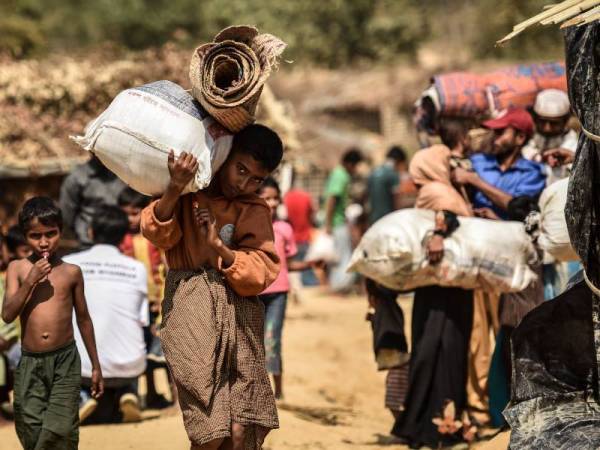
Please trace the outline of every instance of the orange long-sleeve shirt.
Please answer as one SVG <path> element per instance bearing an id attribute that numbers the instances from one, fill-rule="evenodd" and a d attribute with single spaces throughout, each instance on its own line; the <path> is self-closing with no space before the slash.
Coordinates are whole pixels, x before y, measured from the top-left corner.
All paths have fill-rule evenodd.
<path id="1" fill-rule="evenodd" d="M 142 211 L 141 227 L 143 235 L 157 247 L 165 250 L 165 255 L 169 268 L 195 270 L 208 265 L 221 271 L 232 288 L 241 296 L 249 296 L 258 295 L 275 280 L 279 272 L 279 259 L 275 250 L 271 216 L 270 210 L 264 201 L 254 194 L 244 196 L 229 200 L 224 197 L 209 197 L 203 191 L 179 197 L 172 219 L 162 222 L 157 219 L 154 212 L 156 202 L 152 203 Z M 194 218 L 193 209 L 194 202 L 198 203 L 198 208 L 208 208 L 216 221 L 217 232 L 222 240 L 235 254 L 234 262 L 228 268 L 222 268 L 220 258 L 207 244 Z"/>

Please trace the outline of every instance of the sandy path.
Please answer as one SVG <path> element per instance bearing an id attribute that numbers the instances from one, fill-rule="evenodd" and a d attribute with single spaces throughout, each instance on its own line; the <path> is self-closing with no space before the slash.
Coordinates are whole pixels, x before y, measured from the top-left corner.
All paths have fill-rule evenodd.
<path id="1" fill-rule="evenodd" d="M 274 432 L 267 438 L 265 448 L 272 450 L 288 449 L 327 450 L 347 449 L 366 450 L 406 448 L 398 445 L 390 446 L 388 433 L 392 425 L 391 415 L 383 406 L 385 373 L 377 373 L 372 354 L 370 326 L 365 322 L 366 300 L 359 298 L 332 298 L 313 290 L 303 292 L 300 304 L 289 303 L 284 335 L 285 388 L 286 400 L 279 406 L 281 429 Z M 81 429 L 81 450 L 104 450 L 147 449 L 168 450 L 189 448 L 179 413 L 173 413 L 132 425 L 88 426 Z M 0 449 L 19 448 L 13 427 L 0 427 Z M 401 303 L 408 319 L 410 315 L 411 301 L 404 298 Z"/>

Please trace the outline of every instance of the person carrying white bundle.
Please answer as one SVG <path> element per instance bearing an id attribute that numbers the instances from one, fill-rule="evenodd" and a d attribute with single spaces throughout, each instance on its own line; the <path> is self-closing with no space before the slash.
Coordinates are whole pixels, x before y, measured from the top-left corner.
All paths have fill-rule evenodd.
<path id="1" fill-rule="evenodd" d="M 140 193 L 153 196 L 162 194 L 169 183 L 169 173 L 167 169 L 167 158 L 172 149 L 177 157 L 183 150 L 191 154 L 199 161 L 197 173 L 181 194 L 195 192 L 208 186 L 214 173 L 218 170 L 228 156 L 232 140 L 232 134 L 215 121 L 190 94 L 177 84 L 165 80 L 122 91 L 101 115 L 87 125 L 85 135 L 71 137 L 75 142 L 98 157 L 103 164 L 127 184 Z"/>
<path id="2" fill-rule="evenodd" d="M 462 439 L 460 435 L 442 435 L 432 421 L 434 417 L 439 416 L 448 400 L 453 402 L 460 414 L 466 406 L 467 358 L 473 318 L 473 291 L 454 287 L 443 287 L 434 285 L 416 289 L 415 293 L 412 318 L 413 327 L 409 376 L 409 386 L 405 402 L 405 410 L 395 423 L 392 433 L 405 440 L 413 448 L 425 445 L 435 448 L 441 445 L 453 444 Z M 427 244 L 428 260 L 431 265 L 439 264 L 444 256 L 444 241 L 459 225 L 456 214 L 469 214 L 470 210 L 466 201 L 453 187 L 450 181 L 450 157 L 462 158 L 466 145 L 466 132 L 458 123 L 443 127 L 440 134 L 445 146 L 438 146 L 421 151 L 414 157 L 409 170 L 419 190 L 417 201 L 419 207 L 435 210 L 435 225 Z"/>

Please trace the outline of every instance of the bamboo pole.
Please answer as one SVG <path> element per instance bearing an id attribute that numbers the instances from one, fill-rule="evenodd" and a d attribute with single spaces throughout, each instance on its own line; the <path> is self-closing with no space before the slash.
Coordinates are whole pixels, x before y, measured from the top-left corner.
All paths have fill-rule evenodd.
<path id="1" fill-rule="evenodd" d="M 561 29 L 567 28 L 571 26 L 579 26 L 584 24 L 589 23 L 597 19 L 597 16 L 600 12 L 600 6 L 596 6 L 596 7 L 577 16 L 565 22 L 561 25 Z"/>
<path id="2" fill-rule="evenodd" d="M 513 29 L 514 31 L 518 30 L 522 30 L 543 20 L 576 5 L 582 1 L 580 0 L 566 0 L 549 9 L 538 14 L 516 25 Z"/>
<path id="3" fill-rule="evenodd" d="M 514 26 L 513 31 L 495 43 L 500 45 L 515 37 L 526 29 L 533 25 L 538 24 L 546 25 L 551 24 L 557 24 L 568 20 L 568 24 L 563 24 L 562 28 L 574 25 L 581 25 L 585 23 L 590 23 L 599 19 L 600 9 L 598 14 L 594 13 L 587 15 L 590 11 L 600 7 L 600 0 L 566 0 L 561 3 L 548 8 L 542 12 Z"/>
<path id="4" fill-rule="evenodd" d="M 600 4 L 600 0 L 586 0 L 575 6 L 568 8 L 557 14 L 545 19 L 539 22 L 543 25 L 556 24 L 567 20 Z"/>
<path id="5" fill-rule="evenodd" d="M 581 26 L 593 22 L 600 19 L 600 8 L 599 10 L 596 14 L 592 15 L 585 19 L 585 21 L 578 25 Z"/>

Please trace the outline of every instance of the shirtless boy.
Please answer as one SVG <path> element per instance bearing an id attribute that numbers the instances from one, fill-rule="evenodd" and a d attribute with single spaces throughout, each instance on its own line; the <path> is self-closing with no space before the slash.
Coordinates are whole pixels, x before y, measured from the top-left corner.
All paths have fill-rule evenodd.
<path id="1" fill-rule="evenodd" d="M 44 197 L 35 197 L 26 202 L 19 215 L 19 225 L 34 253 L 28 258 L 11 262 L 8 267 L 6 281 L 6 291 L 2 309 L 2 319 L 9 324 L 20 316 L 22 331 L 22 356 L 15 375 L 15 396 L 14 405 L 16 431 L 24 449 L 76 449 L 78 445 L 78 405 L 81 382 L 81 365 L 74 338 L 71 312 L 75 309 L 77 323 L 93 366 L 92 379 L 92 394 L 96 399 L 103 394 L 103 380 L 97 354 L 93 328 L 85 300 L 82 273 L 79 267 L 62 261 L 56 253 L 62 230 L 62 217 L 60 211 L 51 199 Z"/>

